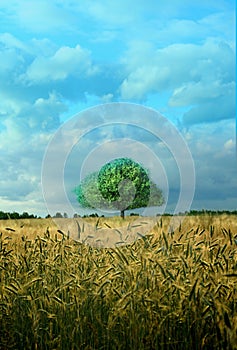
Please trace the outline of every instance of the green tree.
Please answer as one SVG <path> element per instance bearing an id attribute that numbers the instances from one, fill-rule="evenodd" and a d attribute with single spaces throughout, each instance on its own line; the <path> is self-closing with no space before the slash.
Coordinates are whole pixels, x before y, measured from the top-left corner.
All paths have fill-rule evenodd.
<path id="1" fill-rule="evenodd" d="M 148 172 L 139 164 L 128 158 L 118 158 L 104 165 L 99 172 L 92 173 L 85 177 L 75 189 L 76 196 L 79 203 L 82 207 L 119 210 L 122 218 L 124 218 L 125 210 L 133 209 L 150 206 L 157 206 L 162 205 L 164 201 L 161 190 L 149 178 Z"/>
<path id="2" fill-rule="evenodd" d="M 57 218 L 63 218 L 63 215 L 59 212 L 57 212 L 54 217 Z"/>
<path id="3" fill-rule="evenodd" d="M 84 208 L 106 208 L 106 202 L 103 198 L 100 192 L 98 184 L 98 172 L 93 172 L 85 177 L 81 182 L 75 189 L 74 191 L 77 197 L 77 199 L 80 205 Z"/>

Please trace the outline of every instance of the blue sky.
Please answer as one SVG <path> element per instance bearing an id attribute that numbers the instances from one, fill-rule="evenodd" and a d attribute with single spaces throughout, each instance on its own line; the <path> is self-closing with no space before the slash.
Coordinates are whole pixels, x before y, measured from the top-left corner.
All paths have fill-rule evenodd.
<path id="1" fill-rule="evenodd" d="M 153 108 L 158 111 L 174 125 L 187 143 L 193 158 L 196 175 L 195 193 L 192 204 L 193 209 L 236 209 L 237 204 L 235 90 L 235 1 L 228 0 L 191 1 L 186 0 L 160 1 L 151 0 L 123 1 L 33 0 L 0 0 L 0 82 L 0 157 L 1 167 L 0 190 L 0 210 L 35 213 L 44 216 L 47 212 L 42 192 L 41 174 L 42 164 L 48 144 L 55 132 L 75 114 L 97 105 L 113 102 L 130 102 Z M 157 148 L 157 140 L 144 141 L 145 136 L 139 134 L 135 128 L 128 131 L 112 128 L 92 133 L 69 154 L 65 173 L 68 179 L 66 187 L 75 183 L 82 159 L 88 156 L 86 152 L 99 146 L 98 139 L 108 142 L 118 136 L 133 138 L 154 151 L 161 162 L 170 192 L 167 210 L 174 207 L 179 187 L 171 159 Z M 116 147 L 104 147 L 103 153 L 113 150 L 116 156 Z M 55 209 L 64 211 L 59 197 Z M 138 157 L 135 143 L 130 156 Z"/>

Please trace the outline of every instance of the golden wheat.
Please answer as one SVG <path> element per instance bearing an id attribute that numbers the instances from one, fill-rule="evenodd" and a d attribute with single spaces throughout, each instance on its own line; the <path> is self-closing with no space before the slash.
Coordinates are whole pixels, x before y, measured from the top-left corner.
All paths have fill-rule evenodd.
<path id="1" fill-rule="evenodd" d="M 175 218 L 181 222 L 175 231 L 171 230 L 169 219 L 165 217 L 158 221 L 151 233 L 129 245 L 113 248 L 97 249 L 73 240 L 59 233 L 57 227 L 52 220 L 14 221 L 1 222 L 0 255 L 0 349 L 236 349 L 237 339 L 237 248 L 236 221 L 234 217 L 201 217 L 195 218 Z M 90 221 L 93 225 L 116 227 L 118 220 L 113 218 Z M 9 228 L 15 231 L 5 230 Z"/>

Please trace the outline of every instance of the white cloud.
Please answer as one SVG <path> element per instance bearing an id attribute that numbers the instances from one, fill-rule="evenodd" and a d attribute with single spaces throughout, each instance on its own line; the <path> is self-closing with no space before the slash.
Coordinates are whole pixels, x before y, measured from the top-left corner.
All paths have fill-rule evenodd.
<path id="1" fill-rule="evenodd" d="M 21 41 L 12 35 L 13 34 L 7 33 L 2 33 L 4 34 L 0 34 L 0 40 L 1 44 L 5 46 L 7 48 L 11 48 L 18 49 L 22 51 L 28 51 L 27 45 L 26 45 Z"/>
<path id="2" fill-rule="evenodd" d="M 235 92 L 235 55 L 233 50 L 227 42 L 213 40 L 208 38 L 203 44 L 179 44 L 171 45 L 161 49 L 156 50 L 150 46 L 143 45 L 139 48 L 139 43 L 135 43 L 127 54 L 125 61 L 127 65 L 128 75 L 121 85 L 121 96 L 125 99 L 134 99 L 141 100 L 146 98 L 149 93 L 154 92 L 171 91 L 171 96 L 169 102 L 170 106 L 180 106 L 199 105 L 192 110 L 184 115 L 184 122 L 191 123 L 206 120 L 216 120 L 229 118 L 233 118 L 234 102 L 233 95 Z M 222 106 L 218 111 L 215 110 L 218 104 Z M 214 99 L 214 104 L 209 101 Z M 212 108 L 214 113 L 210 113 Z"/>
<path id="3" fill-rule="evenodd" d="M 192 126 L 185 136 L 193 156 L 196 172 L 196 192 L 194 200 L 194 208 L 210 208 L 212 209 L 219 208 L 230 208 L 235 198 L 236 202 L 236 194 L 237 180 L 236 175 L 235 142 L 233 141 L 235 138 L 235 124 L 233 120 L 223 121 L 225 120 L 211 124 L 205 124 L 205 126 L 201 124 Z M 221 205 L 221 200 L 224 203 Z M 199 206 L 203 203 L 201 207 Z"/>
<path id="4" fill-rule="evenodd" d="M 171 97 L 169 102 L 170 106 L 184 106 L 197 104 L 203 102 L 210 101 L 210 99 L 215 99 L 224 95 L 235 94 L 235 85 L 234 81 L 229 82 L 225 83 L 219 80 L 215 80 L 211 81 L 201 80 L 203 81 L 191 82 L 187 83 L 178 88 L 174 90 L 173 94 Z"/>
<path id="5" fill-rule="evenodd" d="M 2 63 L 0 69 L 1 84 L 0 89 L 1 103 L 0 113 L 8 115 L 13 112 L 17 113 L 21 105 L 25 103 L 34 103 L 35 100 L 40 97 L 46 98 L 51 91 L 56 91 L 66 101 L 74 102 L 82 100 L 87 101 L 87 96 L 94 95 L 98 102 L 101 96 L 112 94 L 117 94 L 116 92 L 118 85 L 121 80 L 121 73 L 118 68 L 117 64 L 113 65 L 110 63 L 98 66 L 92 60 L 90 51 L 77 44 L 73 47 L 67 46 L 59 46 L 48 39 L 33 39 L 24 42 L 11 35 L 2 35 L 0 38 L 0 58 Z"/>
<path id="6" fill-rule="evenodd" d="M 47 99 L 39 98 L 32 104 L 26 103 L 19 109 L 18 113 L 13 113 L 3 120 L 2 123 L 4 127 L 0 134 L 1 141 L 0 148 L 3 158 L 3 163 L 7 162 L 8 165 L 8 159 L 17 158 L 17 154 L 19 156 L 19 160 L 25 157 L 20 154 L 26 154 L 26 158 L 31 159 L 32 155 L 37 158 L 42 156 L 42 152 L 47 144 L 50 133 L 60 125 L 60 121 L 59 117 L 61 113 L 65 111 L 65 105 L 61 102 L 60 97 L 53 93 L 52 92 Z"/>
<path id="7" fill-rule="evenodd" d="M 92 64 L 89 51 L 81 48 L 79 44 L 74 48 L 65 46 L 58 49 L 53 56 L 49 57 L 40 56 L 35 59 L 27 70 L 26 76 L 30 81 L 37 82 L 41 82 L 55 80 L 65 80 L 68 76 L 73 74 L 77 76 L 86 76 L 94 74 L 98 70 Z"/>
<path id="8" fill-rule="evenodd" d="M 135 45 L 127 54 L 126 62 L 130 72 L 124 81 L 121 86 L 121 93 L 123 98 L 127 98 L 127 94 L 131 98 L 139 98 L 141 94 L 144 96 L 152 89 L 158 91 L 165 89 L 176 89 L 191 81 L 197 82 L 201 80 L 212 82 L 221 79 L 227 81 L 234 78 L 234 52 L 227 43 L 218 42 L 211 40 L 207 40 L 204 44 L 200 45 L 196 44 L 176 44 L 168 46 L 164 48 L 155 50 L 150 47 L 147 49 L 150 51 L 143 53 L 144 45 L 140 48 Z M 144 80 L 146 82 L 142 91 L 139 86 L 142 85 Z M 139 58 L 136 56 L 140 54 Z"/>
<path id="9" fill-rule="evenodd" d="M 234 149 L 235 145 L 235 141 L 234 143 L 233 139 L 231 139 L 227 140 L 224 144 L 224 148 L 226 151 L 230 151 Z"/>
<path id="10" fill-rule="evenodd" d="M 198 156 L 206 156 L 209 152 L 213 152 L 212 157 L 214 153 L 216 157 L 223 149 L 223 146 L 225 142 L 231 139 L 234 140 L 235 138 L 235 120 L 229 120 L 224 120 L 216 122 L 211 123 L 201 124 L 192 125 L 188 130 L 183 132 L 185 139 L 187 140 L 188 144 L 192 151 L 194 157 L 198 158 Z"/>
<path id="11" fill-rule="evenodd" d="M 31 109 L 29 105 L 27 113 L 11 117 L 5 120 L 5 128 L 0 133 L 0 137 L 1 141 L 0 146 L 0 159 L 2 175 L 0 182 L 0 200 L 3 210 L 20 211 L 27 211 L 33 213 L 38 213 L 42 210 L 43 202 L 41 187 L 41 164 L 46 147 L 52 135 L 49 131 L 50 126 L 48 124 L 48 130 L 44 129 L 44 122 L 50 124 L 50 118 L 44 115 L 44 111 L 52 108 L 54 103 L 57 105 L 57 101 L 54 102 L 54 97 L 50 96 L 48 100 L 39 99 Z M 58 125 L 57 119 L 55 114 L 56 110 L 52 113 L 55 119 L 51 126 L 55 127 L 55 123 Z M 62 106 L 58 106 L 58 112 Z"/>
<path id="12" fill-rule="evenodd" d="M 101 103 L 107 103 L 112 102 L 114 96 L 112 95 L 114 94 L 109 93 L 104 95 L 101 97 Z"/>
<path id="13" fill-rule="evenodd" d="M 235 35 L 234 31 L 235 23 L 235 16 L 233 12 L 224 9 L 224 11 L 212 13 L 202 18 L 195 19 L 183 16 L 182 18 L 172 18 L 168 21 L 163 19 L 149 21 L 146 27 L 146 34 L 160 45 L 170 45 L 174 43 L 188 43 L 193 42 L 202 43 L 205 38 L 222 38 L 230 43 L 235 41 Z"/>

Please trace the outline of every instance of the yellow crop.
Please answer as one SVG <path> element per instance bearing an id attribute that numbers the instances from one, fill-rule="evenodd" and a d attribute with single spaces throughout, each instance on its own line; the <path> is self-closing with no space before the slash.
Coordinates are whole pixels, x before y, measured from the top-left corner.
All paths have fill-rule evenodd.
<path id="1" fill-rule="evenodd" d="M 48 219 L 37 219 L 0 222 L 0 323 L 0 349 L 133 349 L 237 349 L 237 220 L 234 216 L 198 217 L 186 217 L 174 232 L 169 226 L 169 218 L 160 218 L 150 234 L 127 246 L 97 249 L 73 240 L 59 233 L 53 222 Z M 98 223 L 94 218 L 94 225 L 117 227 L 118 219 L 104 219 Z M 15 231 L 5 230 L 9 227 Z"/>

